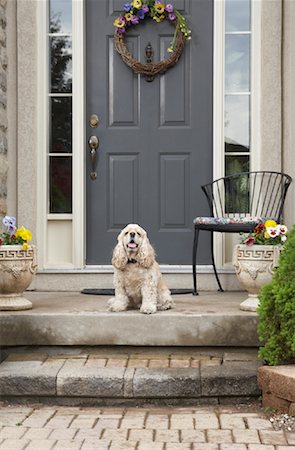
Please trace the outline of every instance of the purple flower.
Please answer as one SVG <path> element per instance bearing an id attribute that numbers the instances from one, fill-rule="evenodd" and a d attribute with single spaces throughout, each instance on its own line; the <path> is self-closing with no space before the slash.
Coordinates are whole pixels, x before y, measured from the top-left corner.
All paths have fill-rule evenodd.
<path id="1" fill-rule="evenodd" d="M 138 16 L 133 15 L 131 19 L 132 24 L 135 25 L 139 23 L 139 19 Z"/>
<path id="2" fill-rule="evenodd" d="M 16 226 L 15 225 L 16 221 L 15 217 L 5 216 L 2 222 L 4 223 L 2 224 L 8 228 L 8 232 L 11 236 L 12 235 L 14 234 L 16 230 Z"/>
<path id="3" fill-rule="evenodd" d="M 126 30 L 125 27 L 121 27 L 123 28 L 117 28 L 116 31 L 118 34 L 124 34 Z"/>
<path id="4" fill-rule="evenodd" d="M 165 6 L 165 10 L 169 13 L 172 13 L 174 9 L 172 4 L 170 3 Z"/>
<path id="5" fill-rule="evenodd" d="M 130 11 L 132 7 L 131 3 L 127 2 L 129 3 L 125 3 L 124 6 L 124 11 L 129 12 Z"/>
<path id="6" fill-rule="evenodd" d="M 144 13 L 143 9 L 139 9 L 137 13 L 137 15 L 141 20 L 144 19 L 145 15 L 145 11 Z"/>
<path id="7" fill-rule="evenodd" d="M 4 226 L 8 227 L 15 226 L 16 220 L 14 217 L 6 216 L 5 216 L 2 221 Z"/>
<path id="8" fill-rule="evenodd" d="M 143 13 L 147 13 L 149 10 L 149 9 L 148 5 L 144 4 L 143 6 L 142 4 L 142 10 L 145 12 Z"/>
<path id="9" fill-rule="evenodd" d="M 176 15 L 173 11 L 171 14 L 170 12 L 168 16 L 171 21 L 177 20 L 176 19 Z"/>

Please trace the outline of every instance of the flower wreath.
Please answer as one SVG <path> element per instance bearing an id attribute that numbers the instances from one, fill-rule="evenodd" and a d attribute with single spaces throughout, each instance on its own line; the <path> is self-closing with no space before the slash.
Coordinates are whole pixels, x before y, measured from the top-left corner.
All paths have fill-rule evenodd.
<path id="1" fill-rule="evenodd" d="M 115 39 L 115 47 L 117 51 L 121 56 L 125 64 L 132 68 L 135 73 L 147 76 L 153 76 L 164 73 L 171 67 L 177 63 L 182 53 L 186 40 L 191 40 L 191 32 L 187 26 L 186 20 L 179 11 L 175 9 L 171 3 L 164 4 L 159 0 L 134 0 L 124 4 L 124 12 L 113 22 L 116 29 L 114 37 Z M 144 64 L 135 59 L 128 49 L 124 41 L 124 35 L 127 29 L 134 25 L 138 25 L 142 21 L 148 17 L 159 23 L 166 19 L 170 21 L 175 27 L 174 37 L 167 51 L 171 53 L 169 57 L 162 61 L 154 63 L 150 62 Z"/>

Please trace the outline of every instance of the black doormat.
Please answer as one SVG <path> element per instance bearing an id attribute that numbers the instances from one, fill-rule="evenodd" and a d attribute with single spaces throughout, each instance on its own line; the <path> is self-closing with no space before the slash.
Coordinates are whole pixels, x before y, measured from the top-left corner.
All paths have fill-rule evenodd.
<path id="1" fill-rule="evenodd" d="M 98 289 L 84 288 L 86 289 L 82 289 L 81 292 L 82 294 L 93 295 L 101 295 L 114 296 L 115 294 L 115 290 L 113 289 Z M 170 289 L 172 295 L 177 295 L 192 294 L 192 289 Z"/>

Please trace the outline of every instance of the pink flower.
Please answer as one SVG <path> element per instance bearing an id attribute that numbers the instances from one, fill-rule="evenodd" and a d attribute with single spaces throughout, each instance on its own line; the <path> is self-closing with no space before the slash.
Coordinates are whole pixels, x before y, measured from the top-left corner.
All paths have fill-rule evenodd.
<path id="1" fill-rule="evenodd" d="M 135 25 L 139 23 L 139 17 L 138 17 L 134 15 L 133 15 L 131 19 L 132 24 Z"/>
<path id="2" fill-rule="evenodd" d="M 177 20 L 176 19 L 176 15 L 173 11 L 171 14 L 170 12 L 168 16 L 171 21 Z"/>
<path id="3" fill-rule="evenodd" d="M 255 244 L 256 241 L 254 237 L 248 237 L 244 242 L 244 244 L 248 245 L 246 246 L 251 246 Z"/>
<path id="4" fill-rule="evenodd" d="M 170 3 L 165 6 L 165 10 L 169 13 L 172 13 L 174 9 L 172 4 Z"/>

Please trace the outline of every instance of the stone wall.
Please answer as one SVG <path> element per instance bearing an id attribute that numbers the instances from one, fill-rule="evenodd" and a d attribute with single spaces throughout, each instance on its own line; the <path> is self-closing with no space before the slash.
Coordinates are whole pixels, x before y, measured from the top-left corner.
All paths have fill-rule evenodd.
<path id="1" fill-rule="evenodd" d="M 7 173 L 8 169 L 7 158 L 7 61 L 6 38 L 6 0 L 0 0 L 0 217 L 6 214 L 7 208 L 6 200 L 7 198 Z"/>

